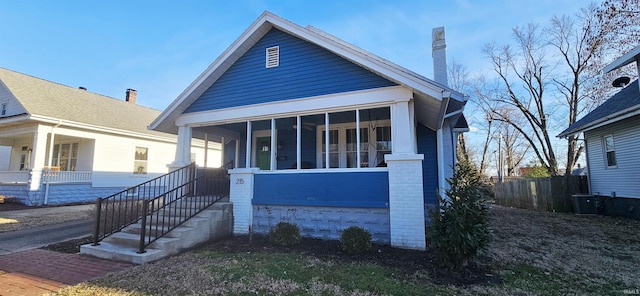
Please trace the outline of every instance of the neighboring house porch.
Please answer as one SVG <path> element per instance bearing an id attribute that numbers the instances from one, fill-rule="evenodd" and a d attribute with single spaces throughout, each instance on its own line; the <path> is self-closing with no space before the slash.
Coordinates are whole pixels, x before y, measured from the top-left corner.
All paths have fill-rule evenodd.
<path id="1" fill-rule="evenodd" d="M 83 88 L 73 88 L 6 69 L 0 68 L 0 145 L 6 153 L 0 154 L 8 159 L 0 160 L 3 166 L 0 170 L 0 195 L 11 196 L 28 205 L 57 204 L 94 201 L 98 197 L 105 197 L 168 172 L 167 165 L 176 158 L 175 135 L 147 130 L 147 126 L 161 112 L 136 104 L 136 91 L 128 88 L 125 100 L 120 100 L 93 93 Z M 221 165 L 219 144 L 209 141 L 201 140 L 188 147 L 187 156 L 201 167 L 217 167 Z"/>

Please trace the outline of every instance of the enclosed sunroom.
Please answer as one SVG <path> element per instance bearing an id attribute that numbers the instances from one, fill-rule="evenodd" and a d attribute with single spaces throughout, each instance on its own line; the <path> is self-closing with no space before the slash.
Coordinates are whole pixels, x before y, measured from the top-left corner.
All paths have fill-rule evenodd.
<path id="1" fill-rule="evenodd" d="M 266 11 L 150 125 L 153 130 L 178 133 L 176 158 L 172 166 L 177 168 L 189 162 L 188 148 L 193 138 L 221 142 L 223 162 L 234 169 L 229 170 L 234 217 L 234 233 L 266 233 L 281 220 L 297 224 L 305 236 L 337 239 L 342 230 L 350 226 L 363 227 L 371 232 L 374 240 L 398 246 L 419 249 L 425 249 L 425 208 L 435 205 L 437 191 L 445 186 L 444 178 L 450 175 L 455 159 L 455 138 L 458 133 L 467 130 L 463 115 L 464 95 L 366 52 L 312 27 L 300 27 Z"/>

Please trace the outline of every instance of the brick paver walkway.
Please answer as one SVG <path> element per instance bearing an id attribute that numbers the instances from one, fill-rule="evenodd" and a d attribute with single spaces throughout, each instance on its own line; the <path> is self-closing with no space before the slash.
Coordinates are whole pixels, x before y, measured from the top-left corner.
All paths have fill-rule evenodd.
<path id="1" fill-rule="evenodd" d="M 87 280 L 130 267 L 132 264 L 96 258 L 84 255 L 63 253 L 39 249 L 34 249 L 26 251 L 0 256 L 0 296 L 19 295 L 41 295 L 58 289 L 67 285 L 74 285 Z"/>

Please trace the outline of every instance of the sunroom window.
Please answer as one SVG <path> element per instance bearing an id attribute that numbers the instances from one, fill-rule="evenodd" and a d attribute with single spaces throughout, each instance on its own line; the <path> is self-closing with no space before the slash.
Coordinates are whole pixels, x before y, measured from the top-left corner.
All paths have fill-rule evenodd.
<path id="1" fill-rule="evenodd" d="M 244 141 L 237 142 L 235 155 L 226 152 L 225 157 L 240 159 L 235 161 L 241 167 L 251 167 L 266 171 L 301 169 L 365 168 L 385 166 L 384 155 L 392 152 L 390 107 L 377 108 L 315 114 L 252 121 L 241 124 L 227 124 L 222 127 L 239 133 Z"/>
<path id="2" fill-rule="evenodd" d="M 57 166 L 62 171 L 75 171 L 76 169 L 79 143 L 67 143 L 65 144 L 58 144 L 54 145 L 53 153 L 52 158 L 52 166 Z"/>
<path id="3" fill-rule="evenodd" d="M 377 108 L 373 109 L 359 110 L 357 114 L 353 111 L 334 113 L 329 114 L 329 168 L 361 168 L 385 166 L 384 159 L 384 155 L 391 153 L 391 140 L 390 113 L 389 108 Z M 318 137 L 318 151 L 320 151 L 318 163 L 322 165 L 317 168 L 327 168 L 326 163 L 326 125 L 319 126 Z"/>

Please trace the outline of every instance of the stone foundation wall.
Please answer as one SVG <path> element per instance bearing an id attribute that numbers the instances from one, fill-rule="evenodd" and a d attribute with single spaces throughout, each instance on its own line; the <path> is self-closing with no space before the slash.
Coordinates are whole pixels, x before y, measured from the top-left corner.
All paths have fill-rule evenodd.
<path id="1" fill-rule="evenodd" d="M 314 207 L 261 205 L 253 205 L 253 223 L 252 227 L 254 233 L 268 234 L 269 230 L 281 221 L 297 224 L 300 229 L 302 236 L 326 239 L 339 239 L 343 230 L 351 226 L 355 226 L 363 228 L 367 230 L 371 233 L 373 241 L 383 243 L 390 243 L 389 209 L 369 208 Z"/>

